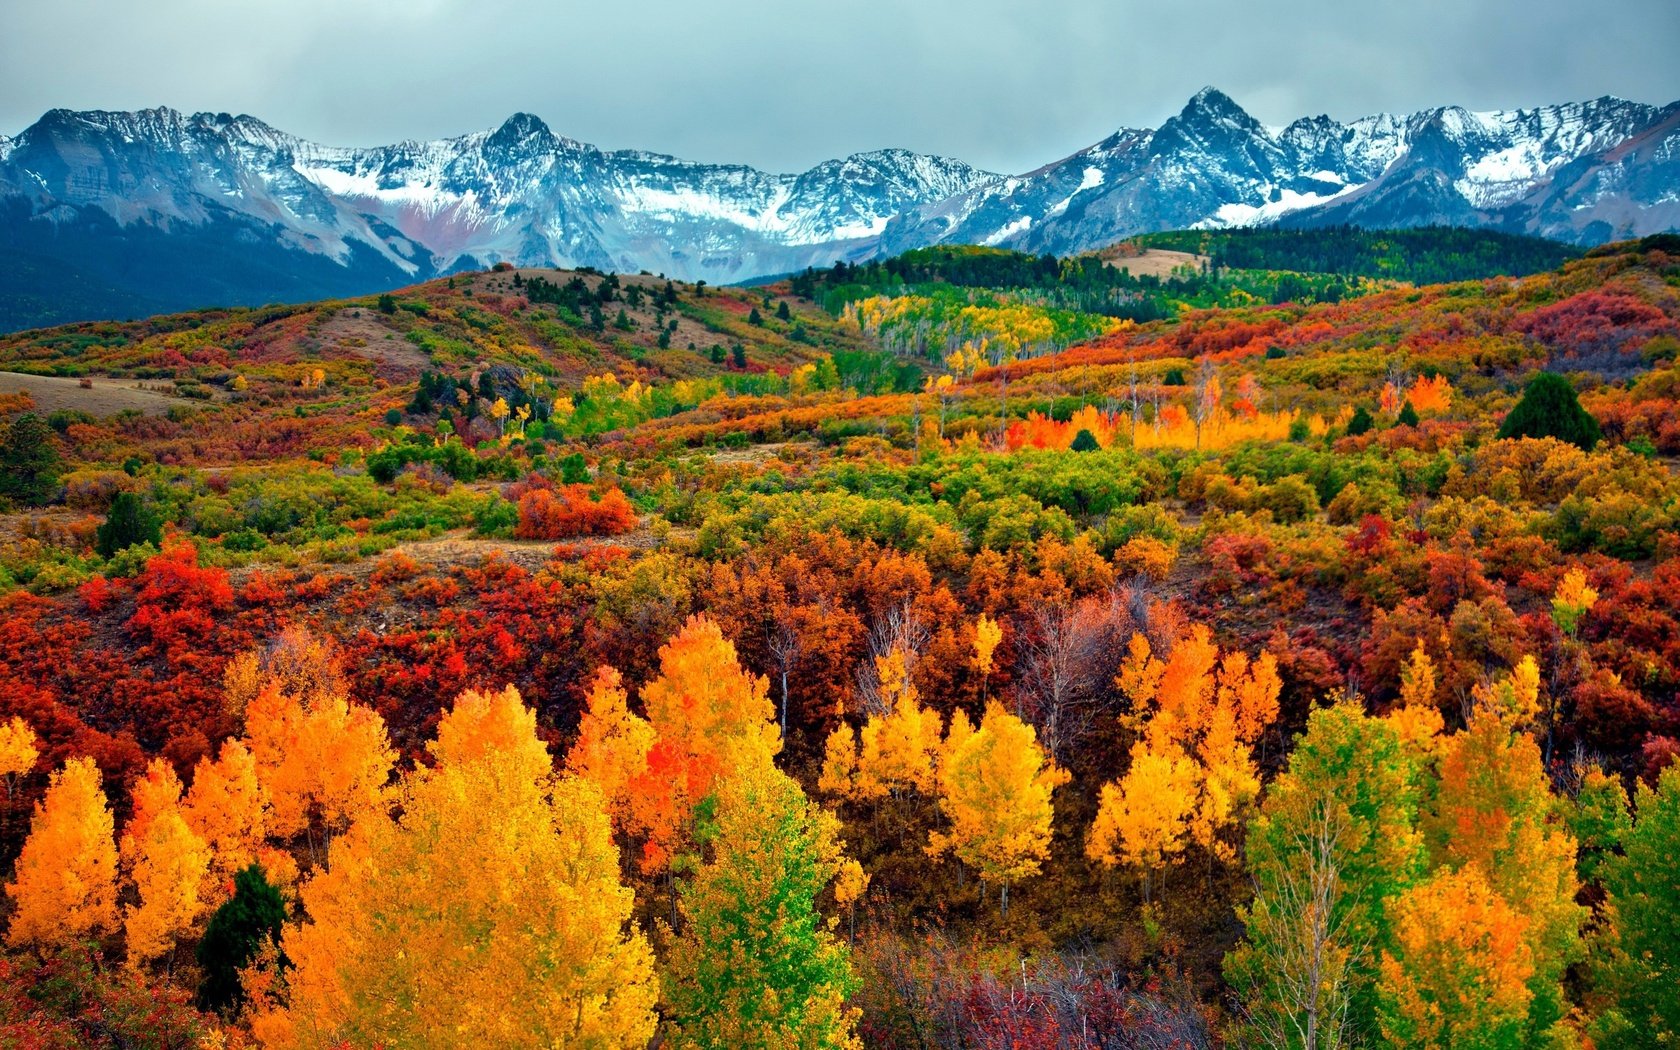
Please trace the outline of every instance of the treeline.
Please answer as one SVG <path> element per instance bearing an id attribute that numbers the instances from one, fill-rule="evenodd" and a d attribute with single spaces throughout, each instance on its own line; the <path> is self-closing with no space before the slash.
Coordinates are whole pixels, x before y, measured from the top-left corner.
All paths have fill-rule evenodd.
<path id="1" fill-rule="evenodd" d="M 1113 264 L 1095 255 L 1057 257 L 970 246 L 944 246 L 911 251 L 895 257 L 850 264 L 843 261 L 828 269 L 810 269 L 789 279 L 792 293 L 819 303 L 836 316 L 850 303 L 877 296 L 895 297 L 940 286 L 1005 292 L 1017 302 L 1050 309 L 1070 310 L 1140 323 L 1177 317 L 1181 307 L 1210 308 L 1266 302 L 1338 302 L 1359 291 L 1359 282 L 1337 274 L 1249 272 L 1187 267 L 1166 276 L 1134 273 L 1122 263 Z"/>
<path id="2" fill-rule="evenodd" d="M 1572 246 L 1540 238 L 1473 229 L 1439 226 L 1397 230 L 1375 230 L 1343 226 L 1308 230 L 1269 228 L 1174 231 L 1141 235 L 1133 240 L 1144 247 L 1190 252 L 1211 257 L 1216 269 L 1275 270 L 1346 275 L 1427 284 L 1479 279 L 1499 275 L 1519 276 L 1551 270 L 1582 253 Z"/>

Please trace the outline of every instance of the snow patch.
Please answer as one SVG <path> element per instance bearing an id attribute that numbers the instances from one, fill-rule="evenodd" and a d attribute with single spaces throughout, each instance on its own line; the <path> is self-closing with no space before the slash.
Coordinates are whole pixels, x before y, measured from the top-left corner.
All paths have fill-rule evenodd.
<path id="1" fill-rule="evenodd" d="M 995 246 L 1012 237 L 1029 229 L 1033 222 L 1031 216 L 1021 216 L 1021 217 L 1005 225 L 984 240 L 984 244 L 988 246 Z"/>

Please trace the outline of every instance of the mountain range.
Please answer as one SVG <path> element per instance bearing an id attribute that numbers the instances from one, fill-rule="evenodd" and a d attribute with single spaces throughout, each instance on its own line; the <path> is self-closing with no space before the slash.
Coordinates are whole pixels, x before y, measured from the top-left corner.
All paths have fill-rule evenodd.
<path id="1" fill-rule="evenodd" d="M 535 116 L 517 113 L 496 129 L 443 140 L 362 149 L 323 146 L 282 132 L 252 117 L 155 109 L 134 112 L 52 110 L 15 137 L 0 136 L 0 329 L 186 308 L 359 294 L 497 262 L 654 272 L 722 284 L 939 243 L 974 243 L 1061 254 L 1099 248 L 1136 233 L 1178 228 L 1264 224 L 1396 227 L 1441 224 L 1485 227 L 1589 244 L 1680 228 L 1680 102 L 1658 107 L 1614 98 L 1501 112 L 1441 108 L 1341 122 L 1319 115 L 1268 128 L 1220 91 L 1207 87 L 1157 129 L 1122 129 L 1093 146 L 1020 176 L 988 172 L 954 159 L 891 148 L 830 161 L 798 174 L 771 174 L 746 166 L 697 163 L 643 150 L 608 151 L 557 135 Z"/>

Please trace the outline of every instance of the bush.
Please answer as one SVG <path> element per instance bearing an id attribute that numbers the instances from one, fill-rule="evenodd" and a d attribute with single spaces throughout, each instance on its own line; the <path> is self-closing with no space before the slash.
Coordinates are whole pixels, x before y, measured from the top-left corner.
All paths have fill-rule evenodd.
<path id="1" fill-rule="evenodd" d="M 620 490 L 611 488 L 597 501 L 591 500 L 587 486 L 566 485 L 559 490 L 533 489 L 520 496 L 518 504 L 518 522 L 514 535 L 522 539 L 554 540 L 582 536 L 609 536 L 631 531 L 637 523 L 635 510 Z"/>

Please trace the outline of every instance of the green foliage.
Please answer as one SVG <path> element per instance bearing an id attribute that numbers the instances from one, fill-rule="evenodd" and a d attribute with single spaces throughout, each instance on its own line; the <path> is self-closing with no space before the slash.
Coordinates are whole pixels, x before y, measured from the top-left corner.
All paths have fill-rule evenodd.
<path id="1" fill-rule="evenodd" d="M 1610 1050 L 1670 1046 L 1680 1043 L 1680 764 L 1669 764 L 1653 788 L 1641 783 L 1635 798 L 1636 821 L 1623 840 L 1624 855 L 1607 857 L 1602 866 L 1607 926 L 1598 941 L 1594 969 L 1595 984 L 1604 1008 L 1591 1026 L 1597 1046 Z"/>
<path id="2" fill-rule="evenodd" d="M 1376 974 L 1381 952 L 1392 943 L 1390 906 L 1395 898 L 1424 874 L 1428 860 L 1417 828 L 1423 779 L 1416 760 L 1388 723 L 1366 716 L 1354 703 L 1314 710 L 1283 774 L 1273 783 L 1246 839 L 1247 867 L 1256 887 L 1254 902 L 1238 912 L 1247 930 L 1244 942 L 1225 959 L 1226 977 L 1245 1002 L 1251 1045 L 1300 1046 L 1309 1023 L 1318 1025 L 1318 1046 L 1334 1046 L 1376 1031 L 1377 1001 Z"/>
<path id="3" fill-rule="evenodd" d="M 52 427 L 35 413 L 24 413 L 12 421 L 0 443 L 0 497 L 24 506 L 39 506 L 51 499 L 56 492 L 63 467 L 63 459 Z"/>
<path id="4" fill-rule="evenodd" d="M 1100 446 L 1095 437 L 1086 429 L 1081 429 L 1075 436 L 1069 447 L 1072 452 L 1086 452 L 1099 450 Z"/>
<path id="5" fill-rule="evenodd" d="M 709 855 L 680 890 L 687 926 L 672 948 L 666 994 L 671 1009 L 672 1043 L 678 1048 L 729 1047 L 756 1050 L 794 1046 L 839 1050 L 852 1044 L 852 1017 L 842 1003 L 858 987 L 845 944 L 836 939 L 814 903 L 837 869 L 834 819 L 807 799 L 797 783 L 772 766 L 768 757 L 747 759 L 763 769 L 738 771 L 701 814 L 697 838 Z"/>
<path id="6" fill-rule="evenodd" d="M 1365 405 L 1358 405 L 1348 423 L 1346 432 L 1350 436 L 1360 436 L 1370 432 L 1374 425 L 1374 419 Z"/>
<path id="7" fill-rule="evenodd" d="M 251 965 L 265 949 L 278 946 L 283 926 L 287 916 L 285 902 L 279 890 L 268 882 L 260 865 L 253 864 L 236 874 L 234 895 L 213 913 L 197 950 L 197 959 L 203 973 L 197 996 L 201 1009 L 227 1013 L 235 1012 L 244 1003 L 244 992 L 238 972 Z"/>
<path id="8" fill-rule="evenodd" d="M 1519 276 L 1553 269 L 1582 254 L 1579 249 L 1562 243 L 1531 237 L 1458 227 L 1429 227 L 1400 230 L 1373 230 L 1346 226 L 1326 229 L 1296 230 L 1270 227 L 1212 231 L 1184 231 L 1148 234 L 1134 238 L 1137 243 L 1152 247 L 1210 255 L 1216 268 L 1327 273 L 1427 284 L 1481 279 L 1501 275 Z"/>
<path id="9" fill-rule="evenodd" d="M 1539 373 L 1527 386 L 1520 402 L 1506 417 L 1497 433 L 1500 438 L 1554 437 L 1590 451 L 1603 436 L 1598 422 L 1580 406 L 1575 391 L 1567 379 L 1554 373 Z"/>
<path id="10" fill-rule="evenodd" d="M 95 549 L 103 557 L 109 559 L 119 552 L 141 543 L 147 543 L 156 546 L 162 543 L 162 522 L 135 493 L 125 491 L 117 494 L 111 504 L 106 521 L 96 529 Z"/>
<path id="11" fill-rule="evenodd" d="M 1397 426 L 1416 427 L 1421 419 L 1409 398 L 1404 404 L 1397 416 Z"/>

